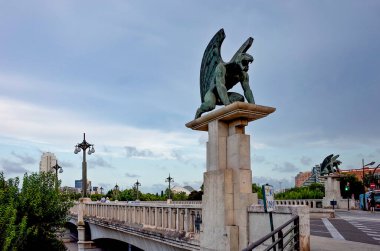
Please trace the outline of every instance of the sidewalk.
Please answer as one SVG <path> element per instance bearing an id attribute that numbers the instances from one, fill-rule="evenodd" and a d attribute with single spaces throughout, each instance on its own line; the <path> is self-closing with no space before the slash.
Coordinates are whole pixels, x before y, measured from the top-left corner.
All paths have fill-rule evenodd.
<path id="1" fill-rule="evenodd" d="M 380 246 L 378 245 L 374 245 L 357 242 L 355 242 L 344 240 L 338 240 L 330 238 L 315 236 L 310 236 L 311 246 L 311 251 L 346 251 L 350 250 L 371 251 L 378 251 L 380 250 Z"/>

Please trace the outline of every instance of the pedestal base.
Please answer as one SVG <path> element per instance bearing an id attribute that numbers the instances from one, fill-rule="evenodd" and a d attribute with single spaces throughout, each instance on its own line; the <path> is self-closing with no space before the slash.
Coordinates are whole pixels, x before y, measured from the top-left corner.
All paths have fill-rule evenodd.
<path id="1" fill-rule="evenodd" d="M 248 246 L 248 212 L 246 208 L 257 201 L 257 195 L 252 193 L 252 176 L 250 156 L 250 139 L 249 135 L 245 135 L 245 127 L 250 122 L 262 118 L 275 111 L 275 108 L 262 106 L 241 102 L 237 102 L 209 113 L 197 119 L 186 124 L 186 126 L 194 130 L 208 131 L 209 137 L 207 145 L 207 172 L 204 173 L 204 194 L 202 200 L 202 225 L 200 237 L 200 244 L 201 250 L 225 251 L 242 250 Z"/>
<path id="2" fill-rule="evenodd" d="M 324 176 L 320 176 L 320 180 L 324 180 L 325 192 L 325 196 L 322 203 L 324 208 L 333 208 L 332 204 L 331 206 L 331 201 L 336 201 L 336 206 L 335 204 L 334 208 L 340 208 L 342 199 L 340 189 L 340 180 L 339 182 L 340 175 L 335 174 L 331 174 L 331 175 Z"/>

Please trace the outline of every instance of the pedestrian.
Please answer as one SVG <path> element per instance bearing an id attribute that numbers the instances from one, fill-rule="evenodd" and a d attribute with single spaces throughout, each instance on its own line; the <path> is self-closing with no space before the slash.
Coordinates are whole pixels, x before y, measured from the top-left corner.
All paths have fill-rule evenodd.
<path id="1" fill-rule="evenodd" d="M 202 222 L 201 216 L 200 215 L 198 211 L 195 219 L 195 233 L 199 233 L 200 231 L 200 226 Z"/>
<path id="2" fill-rule="evenodd" d="M 370 211 L 373 212 L 374 212 L 375 208 L 375 194 L 373 191 L 370 195 Z"/>

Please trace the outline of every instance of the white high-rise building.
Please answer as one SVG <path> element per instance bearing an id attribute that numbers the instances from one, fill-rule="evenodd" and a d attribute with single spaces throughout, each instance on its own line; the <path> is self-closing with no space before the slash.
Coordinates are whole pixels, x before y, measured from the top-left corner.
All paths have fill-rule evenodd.
<path id="1" fill-rule="evenodd" d="M 46 152 L 42 154 L 40 163 L 39 170 L 41 172 L 49 172 L 53 171 L 52 166 L 54 166 L 55 165 L 57 160 L 54 154 L 50 152 Z"/>

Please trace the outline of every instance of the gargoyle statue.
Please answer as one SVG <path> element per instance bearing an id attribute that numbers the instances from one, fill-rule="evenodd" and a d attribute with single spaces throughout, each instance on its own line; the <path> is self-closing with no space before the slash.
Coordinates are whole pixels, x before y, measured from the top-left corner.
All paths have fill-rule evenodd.
<path id="1" fill-rule="evenodd" d="M 340 170 L 338 166 L 342 163 L 342 162 L 336 159 L 340 156 L 331 154 L 324 159 L 320 166 L 320 170 L 321 170 L 320 174 L 323 175 L 338 172 L 339 174 Z"/>
<path id="2" fill-rule="evenodd" d="M 239 101 L 244 102 L 244 96 L 248 102 L 253 104 L 255 103 L 252 91 L 249 85 L 248 65 L 253 62 L 253 57 L 245 52 L 249 49 L 253 42 L 253 38 L 249 37 L 245 43 L 244 43 L 227 64 L 222 59 L 220 51 L 222 43 L 225 38 L 225 34 L 223 29 L 220 29 L 213 37 L 206 48 L 202 60 L 200 72 L 200 91 L 202 104 L 197 110 L 195 117 L 195 119 L 200 117 L 202 113 L 210 111 L 214 109 L 216 105 L 227 105 Z M 245 95 L 243 96 L 237 93 L 227 91 L 235 86 L 240 81 Z"/>

